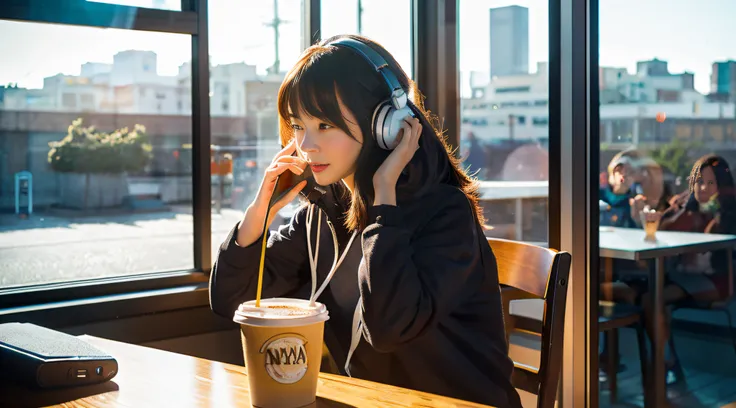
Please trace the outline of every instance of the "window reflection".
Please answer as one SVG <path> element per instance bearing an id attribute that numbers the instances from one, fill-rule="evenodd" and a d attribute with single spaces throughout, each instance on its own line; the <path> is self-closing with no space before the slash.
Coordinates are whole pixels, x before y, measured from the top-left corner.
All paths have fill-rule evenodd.
<path id="1" fill-rule="evenodd" d="M 191 103 L 191 81 L 188 68 L 191 57 L 191 37 L 187 35 L 0 21 L 0 36 L 18 41 L 0 43 L 0 53 L 5 56 L 0 73 L 0 251 L 0 287 L 43 284 L 132 274 L 192 269 L 192 232 Z"/>
<path id="2" fill-rule="evenodd" d="M 548 12 L 546 2 L 487 0 L 485 1 L 459 1 L 459 55 L 461 90 L 460 154 L 466 167 L 481 181 L 482 204 L 488 221 L 487 236 L 546 243 L 547 239 L 548 153 L 549 124 L 548 115 L 548 53 L 547 40 Z"/>
<path id="3" fill-rule="evenodd" d="M 302 0 L 281 0 L 234 2 L 227 0 L 210 0 L 209 5 L 209 42 L 211 59 L 210 80 L 211 142 L 212 247 L 214 260 L 220 244 L 236 223 L 242 218 L 243 212 L 255 197 L 266 168 L 280 148 L 278 134 L 277 94 L 286 72 L 292 67 L 301 53 L 304 17 Z M 280 225 L 293 214 L 296 206 L 284 208 L 274 220 L 274 225 Z"/>
<path id="4" fill-rule="evenodd" d="M 664 255 L 664 288 L 653 286 L 655 260 L 630 261 L 611 255 L 602 259 L 600 296 L 604 300 L 641 307 L 648 339 L 657 339 L 654 329 L 659 316 L 654 315 L 652 299 L 660 296 L 666 311 L 661 317 L 663 330 L 655 349 L 663 349 L 667 388 L 679 395 L 669 401 L 674 406 L 692 406 L 692 397 L 703 402 L 704 406 L 722 406 L 734 400 L 711 390 L 695 391 L 685 380 L 700 375 L 718 375 L 734 382 L 736 372 L 726 368 L 724 353 L 735 360 L 734 349 L 725 348 L 716 334 L 726 325 L 714 310 L 736 311 L 730 302 L 733 286 L 730 253 L 718 246 L 736 232 L 733 216 L 736 212 L 732 171 L 736 158 L 736 148 L 726 143 L 736 120 L 736 54 L 724 36 L 734 28 L 715 29 L 713 25 L 734 19 L 736 8 L 731 3 L 713 3 L 697 11 L 698 15 L 710 21 L 694 23 L 683 2 L 646 1 L 603 1 L 600 6 L 600 187 L 599 192 L 601 253 L 622 243 L 615 240 L 628 236 L 627 249 L 640 255 L 655 246 Z M 612 376 L 635 378 L 634 385 L 618 383 L 619 403 L 625 405 L 642 396 L 638 357 L 632 331 L 620 329 L 617 335 L 626 340 L 619 348 L 609 335 L 602 343 L 600 386 L 603 405 L 612 395 Z M 708 241 L 699 251 L 688 250 L 687 245 L 677 245 L 680 240 L 688 242 Z M 696 330 L 703 336 L 696 341 L 685 337 L 695 321 L 702 325 Z M 621 355 L 620 364 L 610 358 Z M 675 49 L 665 44 L 678 43 Z"/>

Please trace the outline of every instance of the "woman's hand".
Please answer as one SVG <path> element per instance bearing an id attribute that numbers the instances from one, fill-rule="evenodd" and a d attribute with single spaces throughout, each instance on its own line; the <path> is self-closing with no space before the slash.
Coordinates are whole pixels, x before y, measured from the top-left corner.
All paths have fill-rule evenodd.
<path id="1" fill-rule="evenodd" d="M 640 214 L 644 209 L 647 205 L 647 199 L 643 194 L 639 194 L 629 200 L 631 209 L 631 216 L 634 221 L 636 225 L 641 225 Z"/>
<path id="2" fill-rule="evenodd" d="M 418 118 L 406 117 L 398 136 L 399 143 L 374 174 L 373 181 L 375 196 L 373 205 L 396 205 L 396 185 L 401 173 L 419 148 L 419 141 L 422 131 L 422 126 Z"/>
<path id="3" fill-rule="evenodd" d="M 286 147 L 276 154 L 272 162 L 266 170 L 258 192 L 255 199 L 247 209 L 238 229 L 237 244 L 244 247 L 256 242 L 263 232 L 263 227 L 269 204 L 278 177 L 286 171 L 290 171 L 298 175 L 302 174 L 307 164 L 305 160 L 292 155 L 296 148 L 293 140 Z M 287 194 L 272 206 L 267 224 L 270 224 L 276 214 L 287 204 L 292 201 L 307 184 L 306 179 L 298 184 Z"/>
<path id="4" fill-rule="evenodd" d="M 265 212 L 271 199 L 275 185 L 279 176 L 285 172 L 290 171 L 297 175 L 302 175 L 308 163 L 303 159 L 296 156 L 292 156 L 296 149 L 294 139 L 281 150 L 278 152 L 265 172 L 264 176 L 255 199 L 252 205 L 257 207 Z M 306 184 L 306 181 L 302 181 L 285 196 L 272 206 L 271 214 L 275 214 L 296 197 Z"/>

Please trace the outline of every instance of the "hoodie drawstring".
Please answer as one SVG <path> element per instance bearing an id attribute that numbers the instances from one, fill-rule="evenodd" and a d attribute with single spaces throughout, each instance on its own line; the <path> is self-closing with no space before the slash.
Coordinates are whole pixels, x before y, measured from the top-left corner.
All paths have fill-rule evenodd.
<path id="1" fill-rule="evenodd" d="M 315 208 L 315 204 L 310 204 L 306 222 L 308 251 L 312 281 L 312 294 L 310 297 L 310 302 L 316 301 L 323 292 L 344 260 L 353 242 L 357 235 L 357 231 L 353 232 L 347 245 L 341 256 L 338 259 L 338 243 L 336 233 L 332 224 L 328 220 L 328 226 L 330 229 L 333 239 L 335 256 L 332 267 L 325 280 L 318 290 L 315 291 L 317 280 L 317 270 L 319 250 L 319 232 L 321 228 L 322 211 L 317 208 L 318 213 L 317 236 L 317 242 L 315 246 L 315 254 L 312 250 L 311 235 L 311 225 Z M 361 314 L 362 302 L 359 297 L 354 313 L 351 334 L 351 342 L 344 369 L 349 377 L 350 375 L 349 364 L 353 354 L 360 341 L 362 324 Z"/>

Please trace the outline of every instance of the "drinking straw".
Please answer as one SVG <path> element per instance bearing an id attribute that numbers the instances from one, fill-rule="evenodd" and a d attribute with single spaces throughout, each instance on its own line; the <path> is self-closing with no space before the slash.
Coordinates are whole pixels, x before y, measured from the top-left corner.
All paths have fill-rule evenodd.
<path id="1" fill-rule="evenodd" d="M 260 302 L 262 294 L 263 275 L 264 271 L 265 257 L 265 252 L 267 244 L 268 232 L 268 220 L 270 213 L 271 206 L 269 205 L 264 219 L 262 245 L 260 260 L 257 289 L 255 306 L 260 308 Z"/>
<path id="2" fill-rule="evenodd" d="M 272 205 L 270 201 L 264 218 L 262 244 L 258 278 L 256 298 L 255 306 L 260 308 L 260 302 L 262 295 L 262 291 L 263 277 L 265 261 L 265 253 L 267 244 L 268 232 L 268 222 Z M 279 180 L 281 176 L 279 175 L 274 183 L 274 187 L 273 187 L 270 200 L 273 200 L 273 194 L 275 194 L 276 189 L 278 185 Z"/>

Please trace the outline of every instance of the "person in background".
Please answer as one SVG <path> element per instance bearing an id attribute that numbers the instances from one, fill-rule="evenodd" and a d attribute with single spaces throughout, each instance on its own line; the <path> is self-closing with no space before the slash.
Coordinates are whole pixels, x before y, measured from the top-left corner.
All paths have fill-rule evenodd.
<path id="1" fill-rule="evenodd" d="M 617 154 L 617 157 L 628 157 L 634 166 L 632 191 L 636 194 L 641 194 L 646 198 L 645 203 L 651 208 L 660 211 L 666 210 L 669 206 L 668 201 L 671 195 L 667 188 L 665 180 L 665 170 L 656 161 L 646 154 L 639 150 L 634 148 L 629 148 Z"/>
<path id="2" fill-rule="evenodd" d="M 672 198 L 670 208 L 663 213 L 660 229 L 664 230 L 703 233 L 736 234 L 736 197 L 734 187 L 734 179 L 728 164 L 722 157 L 712 154 L 701 157 L 693 166 L 689 180 L 689 190 Z M 673 259 L 668 263 L 667 280 L 663 292 L 664 304 L 672 304 L 689 300 L 704 302 L 713 302 L 727 297 L 730 292 L 728 274 L 728 253 L 724 249 L 698 254 L 687 254 Z M 634 289 L 637 293 L 638 303 L 643 307 L 647 329 L 651 335 L 654 320 L 650 308 L 651 301 L 646 284 Z M 667 363 L 667 384 L 673 384 L 682 378 L 682 370 L 674 350 L 670 350 Z M 663 318 L 665 338 L 669 338 L 671 315 Z"/>
<path id="3" fill-rule="evenodd" d="M 640 213 L 646 206 L 661 211 L 668 207 L 667 199 L 670 195 L 664 179 L 664 171 L 658 163 L 638 150 L 631 148 L 618 153 L 612 158 L 606 173 L 601 174 L 601 184 L 599 196 L 600 212 L 600 226 L 606 227 L 641 228 Z M 637 297 L 632 287 L 646 286 L 648 275 L 645 265 L 640 265 L 637 261 L 613 260 L 613 268 L 612 275 L 601 269 L 600 299 L 606 301 L 634 303 Z M 607 382 L 608 344 L 606 337 L 601 334 L 601 345 L 599 381 Z M 616 371 L 624 371 L 626 368 L 624 364 L 620 364 Z"/>
<path id="4" fill-rule="evenodd" d="M 734 192 L 734 179 L 727 162 L 722 157 L 715 155 L 707 155 L 700 158 L 693 167 L 690 178 L 688 194 L 675 197 L 672 201 L 672 206 L 663 214 L 660 229 L 665 230 L 706 233 L 736 234 L 736 196 Z M 729 290 L 726 251 L 715 251 L 702 254 L 682 255 L 677 265 L 677 270 L 669 276 L 670 282 L 671 302 L 689 298 L 700 301 L 715 301 L 727 296 Z"/>
<path id="5" fill-rule="evenodd" d="M 630 158 L 619 154 L 613 158 L 608 167 L 608 175 L 607 182 L 601 185 L 599 192 L 600 216 L 599 222 L 601 226 L 608 226 L 630 228 L 636 228 L 641 223 L 637 222 L 639 212 L 646 206 L 646 198 L 640 190 L 637 194 L 635 182 L 636 170 L 634 161 Z"/>

